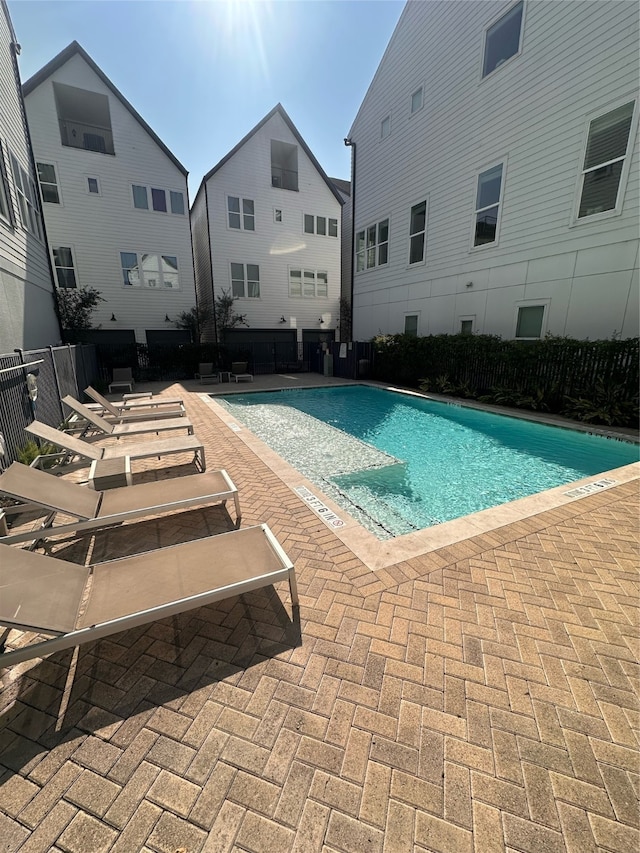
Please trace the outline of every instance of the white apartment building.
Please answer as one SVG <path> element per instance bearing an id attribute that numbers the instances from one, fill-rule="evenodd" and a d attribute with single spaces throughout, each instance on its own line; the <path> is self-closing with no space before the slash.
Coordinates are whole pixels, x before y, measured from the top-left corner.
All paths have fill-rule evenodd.
<path id="1" fill-rule="evenodd" d="M 342 197 L 322 168 L 279 103 L 203 178 L 191 211 L 198 304 L 213 309 L 215 298 L 224 290 L 235 297 L 234 311 L 246 315 L 248 327 L 233 329 L 233 340 L 276 341 L 293 344 L 337 337 L 341 280 L 340 258 Z M 213 342 L 216 333 L 211 327 L 205 337 Z"/>
<path id="2" fill-rule="evenodd" d="M 42 222 L 33 157 L 29 141 L 17 61 L 19 47 L 5 0 L 0 0 L 0 354 L 12 352 L 15 348 L 30 349 L 57 344 L 61 335 L 54 304 L 54 289 Z"/>
<path id="3" fill-rule="evenodd" d="M 638 266 L 639 227 L 638 96 L 638 5 L 626 2 L 518 0 L 475 2 L 408 2 L 349 132 L 355 150 L 354 338 L 365 339 L 379 333 L 491 333 L 510 339 L 537 339 L 548 334 L 585 339 L 637 336 L 639 331 Z"/>
<path id="4" fill-rule="evenodd" d="M 195 305 L 195 293 L 186 170 L 78 43 L 73 42 L 24 84 L 24 96 L 37 167 L 57 288 L 94 287 L 106 300 L 98 305 L 90 340 L 108 343 L 167 343 L 183 340 L 188 334 L 174 327 L 175 318 Z"/>

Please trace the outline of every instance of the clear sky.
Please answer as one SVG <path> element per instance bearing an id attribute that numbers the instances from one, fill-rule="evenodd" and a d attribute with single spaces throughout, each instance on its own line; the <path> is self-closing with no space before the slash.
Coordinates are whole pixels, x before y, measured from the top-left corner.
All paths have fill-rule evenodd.
<path id="1" fill-rule="evenodd" d="M 204 174 L 280 101 L 323 168 L 332 177 L 350 179 L 350 153 L 343 143 L 404 6 L 404 0 L 64 0 L 9 0 L 9 10 L 22 51 L 19 61 L 23 83 L 72 41 L 76 39 L 188 170 L 191 200 Z"/>

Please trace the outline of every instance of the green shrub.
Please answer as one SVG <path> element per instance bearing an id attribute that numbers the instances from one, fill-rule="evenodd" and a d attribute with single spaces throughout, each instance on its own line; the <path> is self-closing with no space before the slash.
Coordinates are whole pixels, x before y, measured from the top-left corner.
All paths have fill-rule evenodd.
<path id="1" fill-rule="evenodd" d="M 18 461 L 25 465 L 30 465 L 38 456 L 42 456 L 59 453 L 61 452 L 60 448 L 51 443 L 43 443 L 41 447 L 33 440 L 28 440 L 25 445 L 17 450 L 17 457 Z M 59 463 L 55 460 L 46 460 L 43 466 L 44 468 L 52 467 Z"/>

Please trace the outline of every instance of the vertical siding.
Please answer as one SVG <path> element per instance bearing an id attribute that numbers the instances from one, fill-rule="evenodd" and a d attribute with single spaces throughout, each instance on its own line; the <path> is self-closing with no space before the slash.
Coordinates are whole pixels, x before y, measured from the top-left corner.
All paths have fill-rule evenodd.
<path id="1" fill-rule="evenodd" d="M 12 33 L 4 5 L 0 3 L 0 137 L 4 169 L 8 180 L 9 202 L 13 212 L 13 226 L 8 225 L 4 220 L 0 220 L 0 353 L 12 351 L 15 347 L 30 348 L 57 343 L 60 333 L 53 303 L 52 284 L 45 245 L 22 227 L 8 151 L 12 152 L 22 167 L 35 179 L 33 171 L 21 103 L 21 95 L 15 77 L 12 50 Z"/>
<path id="2" fill-rule="evenodd" d="M 264 329 L 297 329 L 300 338 L 302 329 L 336 329 L 339 321 L 339 303 L 341 287 L 340 252 L 341 238 L 341 206 L 280 115 L 275 113 L 207 182 L 210 239 L 213 250 L 213 280 L 216 294 L 223 289 L 231 291 L 230 262 L 260 264 L 260 299 L 237 299 L 236 310 L 246 315 L 250 327 Z M 298 145 L 299 192 L 278 189 L 271 186 L 271 138 Z M 324 298 L 289 298 L 289 267 L 328 271 L 328 296 Z M 226 195 L 254 199 L 256 232 L 236 231 L 227 227 Z M 338 238 L 303 234 L 303 217 L 305 213 L 334 218 L 338 220 Z M 274 208 L 282 209 L 282 222 L 274 222 Z M 279 321 L 284 315 L 285 323 Z"/>
<path id="3" fill-rule="evenodd" d="M 165 316 L 173 320 L 196 303 L 186 177 L 82 58 L 76 54 L 31 92 L 25 100 L 36 160 L 55 164 L 62 204 L 43 205 L 50 246 L 69 246 L 73 249 L 78 285 L 96 287 L 106 301 L 100 304 L 94 316 L 94 325 L 107 329 L 134 329 L 137 341 L 144 342 L 146 329 L 175 329 L 173 322 L 166 323 Z M 68 147 L 61 144 L 53 87 L 54 81 L 106 95 L 109 101 L 115 156 Z M 180 289 L 170 290 L 124 287 L 119 255 L 122 251 L 166 254 L 178 257 Z M 185 215 L 134 209 L 131 184 L 183 192 Z M 86 176 L 98 177 L 101 195 L 89 194 L 86 189 Z M 117 322 L 109 320 L 113 313 Z"/>
<path id="4" fill-rule="evenodd" d="M 474 316 L 476 331 L 514 337 L 518 301 L 528 300 L 548 302 L 546 330 L 554 334 L 593 338 L 638 334 L 637 292 L 639 187 L 637 133 L 621 215 L 575 223 L 574 204 L 589 117 L 637 97 L 638 14 L 636 5 L 620 1 L 566 3 L 529 0 L 525 4 L 521 53 L 481 80 L 481 70 L 485 28 L 510 7 L 511 3 L 408 2 L 351 130 L 357 149 L 356 230 L 389 215 L 391 227 L 388 266 L 355 275 L 354 321 L 356 335 L 367 338 L 378 331 L 402 331 L 405 312 L 420 312 L 420 333 L 456 332 L 462 316 Z M 499 239 L 494 245 L 471 248 L 477 173 L 498 162 L 505 163 Z M 410 205 L 428 198 L 427 246 L 425 264 L 407 267 Z M 424 88 L 424 107 L 411 116 L 410 96 L 421 84 Z M 391 115 L 391 135 L 380 140 L 380 121 Z"/>

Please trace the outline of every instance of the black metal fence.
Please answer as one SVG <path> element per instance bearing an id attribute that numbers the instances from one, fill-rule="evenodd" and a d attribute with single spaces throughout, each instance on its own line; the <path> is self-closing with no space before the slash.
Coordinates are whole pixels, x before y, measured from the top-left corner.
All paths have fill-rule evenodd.
<path id="1" fill-rule="evenodd" d="M 68 394 L 78 397 L 86 386 L 93 383 L 98 375 L 96 354 L 94 345 L 68 345 L 26 351 L 18 350 L 0 356 L 0 468 L 4 468 L 17 458 L 19 450 L 23 448 L 29 439 L 23 429 L 36 418 L 52 426 L 58 426 L 66 416 L 61 403 L 61 398 Z"/>

